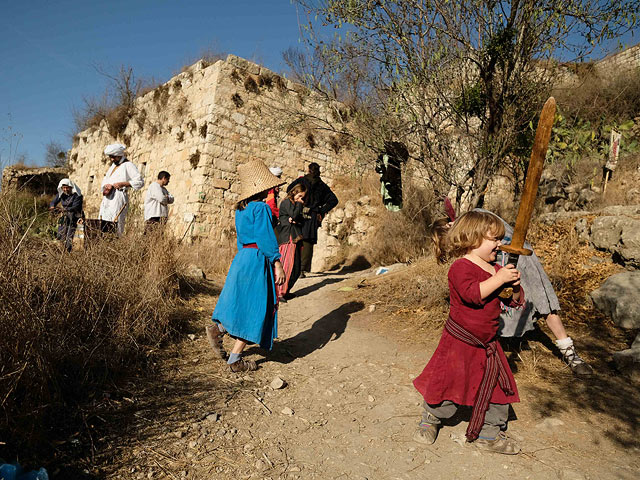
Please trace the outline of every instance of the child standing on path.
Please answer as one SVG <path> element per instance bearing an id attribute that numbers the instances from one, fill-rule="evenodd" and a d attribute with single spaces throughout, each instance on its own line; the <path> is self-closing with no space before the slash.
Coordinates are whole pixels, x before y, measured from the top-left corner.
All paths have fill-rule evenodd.
<path id="1" fill-rule="evenodd" d="M 285 282 L 281 285 L 277 287 L 277 291 L 279 300 L 285 302 L 290 298 L 289 289 L 296 282 L 300 275 L 301 268 L 302 233 L 304 200 L 307 190 L 305 183 L 299 183 L 287 192 L 287 197 L 280 203 L 279 210 L 279 222 L 276 229 L 276 233 L 282 262 L 286 277 Z"/>
<path id="2" fill-rule="evenodd" d="M 473 407 L 471 419 L 466 432 L 467 440 L 482 449 L 505 454 L 517 454 L 521 448 L 503 433 L 507 424 L 509 405 L 519 401 L 516 385 L 503 351 L 497 340 L 498 320 L 503 300 L 513 306 L 522 305 L 523 296 L 519 284 L 520 273 L 511 266 L 503 267 L 493 266 L 504 232 L 504 226 L 498 218 L 488 213 L 472 211 L 462 215 L 449 230 L 445 241 L 447 256 L 461 257 L 451 265 L 448 273 L 450 297 L 450 313 L 437 348 L 424 370 L 414 381 L 414 385 L 424 398 L 424 413 L 414 440 L 429 444 L 435 442 L 442 420 L 452 417 L 461 405 Z M 499 295 L 505 286 L 513 286 L 513 295 L 507 299 L 501 299 Z"/>
<path id="3" fill-rule="evenodd" d="M 237 235 L 238 252 L 231 265 L 223 288 L 212 316 L 213 325 L 207 326 L 207 337 L 217 357 L 223 359 L 227 356 L 222 346 L 222 338 L 225 332 L 236 340 L 227 361 L 232 372 L 252 371 L 258 369 L 255 361 L 241 358 L 242 352 L 248 343 L 259 344 L 262 348 L 270 350 L 277 335 L 277 316 L 276 285 L 281 285 L 285 278 L 277 242 L 272 225 L 272 215 L 269 207 L 264 201 L 269 190 L 282 184 L 260 160 L 253 160 L 237 167 L 241 190 L 236 208 L 235 223 Z"/>

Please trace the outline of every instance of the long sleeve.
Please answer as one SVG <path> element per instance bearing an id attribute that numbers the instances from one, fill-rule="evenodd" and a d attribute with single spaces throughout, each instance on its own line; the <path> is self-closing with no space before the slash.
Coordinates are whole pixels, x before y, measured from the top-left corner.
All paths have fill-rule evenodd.
<path id="1" fill-rule="evenodd" d="M 271 214 L 269 207 L 264 203 L 260 202 L 259 208 L 255 208 L 254 213 L 254 230 L 256 237 L 256 243 L 259 249 L 272 264 L 274 262 L 280 258 L 279 247 L 273 230 Z"/>
<path id="2" fill-rule="evenodd" d="M 175 199 L 174 198 L 173 194 L 172 196 L 165 188 L 166 196 L 166 203 L 169 204 L 173 204 Z"/>
<path id="3" fill-rule="evenodd" d="M 338 204 L 338 200 L 336 196 L 326 184 L 324 184 L 323 189 L 322 200 L 318 208 L 319 213 L 323 216 L 327 214 L 331 210 Z"/>
<path id="4" fill-rule="evenodd" d="M 57 194 L 56 195 L 52 201 L 51 201 L 49 206 L 52 208 L 56 207 L 56 206 L 61 200 L 60 196 L 61 195 Z"/>
<path id="5" fill-rule="evenodd" d="M 132 162 L 128 161 L 122 165 L 126 168 L 127 180 L 131 186 L 134 190 L 140 190 L 144 185 L 144 180 L 136 166 Z"/>

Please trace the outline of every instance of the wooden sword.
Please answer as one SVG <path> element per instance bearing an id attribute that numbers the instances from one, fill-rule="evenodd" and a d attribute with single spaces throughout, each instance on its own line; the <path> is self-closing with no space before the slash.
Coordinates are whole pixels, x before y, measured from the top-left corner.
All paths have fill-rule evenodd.
<path id="1" fill-rule="evenodd" d="M 509 254 L 508 264 L 516 265 L 520 255 L 528 256 L 532 254 L 532 250 L 524 248 L 524 244 L 534 207 L 542 171 L 556 111 L 556 100 L 551 96 L 544 104 L 537 127 L 523 192 L 521 199 L 511 244 L 500 246 L 501 250 Z"/>

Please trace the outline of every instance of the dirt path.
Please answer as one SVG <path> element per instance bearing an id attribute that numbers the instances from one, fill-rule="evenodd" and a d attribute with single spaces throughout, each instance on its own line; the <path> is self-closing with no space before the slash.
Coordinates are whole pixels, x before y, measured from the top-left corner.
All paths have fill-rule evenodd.
<path id="1" fill-rule="evenodd" d="M 465 421 L 443 429 L 434 446 L 425 446 L 411 441 L 420 413 L 420 398 L 410 383 L 427 361 L 436 344 L 432 341 L 426 346 L 404 340 L 401 333 L 385 334 L 379 323 L 381 317 L 361 302 L 346 299 L 346 294 L 338 290 L 351 276 L 327 275 L 300 280 L 297 297 L 281 307 L 278 345 L 256 372 L 241 377 L 230 373 L 224 364 L 214 360 L 201 328 L 193 340 L 184 342 L 175 357 L 161 368 L 162 376 L 155 385 L 137 386 L 137 397 L 131 400 L 134 422 L 125 427 L 131 440 L 122 437 L 103 440 L 111 446 L 101 458 L 107 478 L 173 478 L 204 479 L 216 478 L 355 479 L 555 479 L 568 480 L 606 478 L 633 479 L 640 478 L 640 452 L 636 443 L 624 446 L 611 430 L 605 404 L 600 412 L 560 408 L 545 396 L 545 385 L 520 385 L 522 403 L 516 406 L 518 420 L 511 423 L 509 433 L 521 442 L 524 453 L 514 457 L 480 453 L 464 442 Z M 216 298 L 201 296 L 203 328 Z M 275 390 L 268 386 L 277 376 L 286 381 L 287 387 Z M 246 353 L 258 361 L 264 357 L 254 347 Z M 575 395 L 586 394 L 588 387 L 577 386 Z"/>

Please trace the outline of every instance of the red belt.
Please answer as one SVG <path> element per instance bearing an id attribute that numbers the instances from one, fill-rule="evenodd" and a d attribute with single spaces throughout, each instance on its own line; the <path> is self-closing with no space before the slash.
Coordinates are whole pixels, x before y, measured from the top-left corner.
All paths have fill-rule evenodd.
<path id="1" fill-rule="evenodd" d="M 241 248 L 247 248 L 258 249 L 258 247 L 256 243 L 252 243 L 248 244 L 243 244 L 243 247 Z"/>

